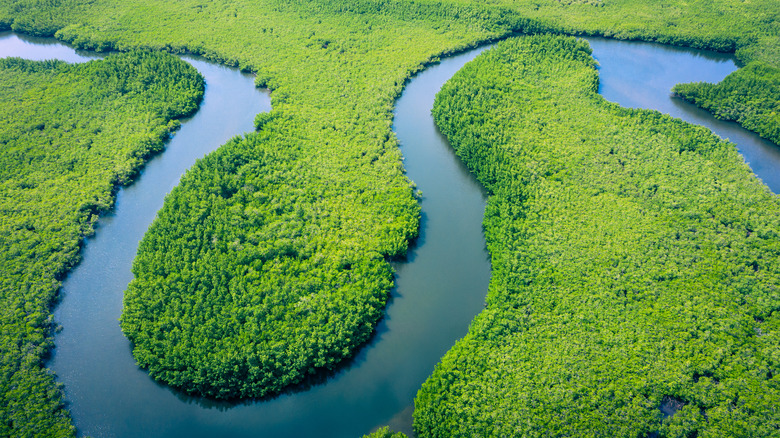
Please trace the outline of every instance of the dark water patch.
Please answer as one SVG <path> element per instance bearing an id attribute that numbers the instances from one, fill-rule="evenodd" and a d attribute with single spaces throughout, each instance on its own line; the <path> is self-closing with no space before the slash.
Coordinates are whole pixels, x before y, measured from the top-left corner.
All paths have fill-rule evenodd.
<path id="1" fill-rule="evenodd" d="M 670 417 L 674 415 L 688 403 L 670 396 L 664 396 L 659 407 L 665 419 Z"/>

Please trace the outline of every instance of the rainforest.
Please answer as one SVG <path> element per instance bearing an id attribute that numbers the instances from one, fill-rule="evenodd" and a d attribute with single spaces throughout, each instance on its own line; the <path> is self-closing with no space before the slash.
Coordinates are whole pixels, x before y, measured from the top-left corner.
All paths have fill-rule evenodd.
<path id="1" fill-rule="evenodd" d="M 2 365 L 3 434 L 8 436 L 53 434 L 71 430 L 51 375 L 40 368 L 51 347 L 51 333 L 54 323 L 50 313 L 60 281 L 68 270 L 78 262 L 82 237 L 95 233 L 93 227 L 98 216 L 111 208 L 117 186 L 128 183 L 137 173 L 146 157 L 163 149 L 165 141 L 178 124 L 178 119 L 195 111 L 203 92 L 203 78 L 188 64 L 165 53 L 135 51 L 80 65 L 49 61 L 38 62 L 12 58 L 0 60 L 2 112 L 2 213 L 2 272 L 3 346 Z"/>
<path id="2" fill-rule="evenodd" d="M 780 207 L 777 197 L 752 175 L 732 145 L 699 128 L 651 111 L 623 109 L 602 99 L 596 92 L 597 76 L 587 43 L 568 37 L 537 36 L 504 41 L 462 69 L 438 94 L 433 116 L 458 153 L 491 193 L 485 217 L 486 236 L 494 267 L 486 308 L 475 320 L 468 335 L 449 352 L 416 397 L 415 426 L 420 436 L 535 436 L 544 430 L 568 436 L 585 430 L 597 436 L 739 436 L 747 431 L 757 436 L 773 436 L 779 423 L 770 415 L 779 398 L 775 374 L 777 292 L 779 283 L 777 230 Z M 665 418 L 659 406 L 672 405 L 674 414 Z"/>
<path id="3" fill-rule="evenodd" d="M 78 65 L 11 58 L 0 61 L 2 216 L 0 436 L 73 436 L 77 434 L 55 376 L 45 368 L 54 345 L 59 284 L 74 267 L 100 216 L 110 212 L 119 188 L 131 183 L 179 125 L 179 120 L 197 110 L 205 84 L 195 69 L 170 54 L 191 54 L 256 74 L 256 86 L 270 89 L 273 109 L 256 117 L 254 132 L 238 135 L 191 167 L 168 196 L 139 246 L 118 324 L 129 340 L 137 365 L 153 379 L 195 399 L 263 402 L 313 378 L 334 373 L 374 336 L 394 286 L 393 263 L 404 259 L 420 237 L 424 196 L 407 176 L 392 124 L 394 103 L 412 76 L 449 55 L 501 40 L 446 84 L 433 107 L 436 123 L 490 197 L 483 222 L 493 271 L 484 310 L 424 383 L 415 401 L 414 429 L 417 436 L 778 436 L 777 323 L 780 248 L 778 198 L 750 172 L 733 145 L 702 129 L 652 111 L 623 109 L 598 97 L 598 68 L 581 36 L 596 35 L 734 53 L 741 68 L 718 84 L 679 84 L 673 93 L 777 143 L 780 130 L 780 5 L 776 1 L 522 0 L 298 0 L 294 1 L 0 0 L 0 30 L 54 38 L 81 49 L 113 53 L 105 59 Z M 373 436 L 398 436 L 381 428 Z"/>

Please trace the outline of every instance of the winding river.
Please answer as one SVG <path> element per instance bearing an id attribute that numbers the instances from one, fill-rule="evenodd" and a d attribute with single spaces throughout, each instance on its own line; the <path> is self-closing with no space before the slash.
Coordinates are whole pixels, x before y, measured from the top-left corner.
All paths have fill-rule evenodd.
<path id="1" fill-rule="evenodd" d="M 412 399 L 441 356 L 466 332 L 469 322 L 482 308 L 491 270 L 480 225 L 486 200 L 484 192 L 453 153 L 429 116 L 435 94 L 444 82 L 483 49 L 477 49 L 442 61 L 414 77 L 396 103 L 394 129 L 401 143 L 407 174 L 424 193 L 421 234 L 407 261 L 395 265 L 397 286 L 374 339 L 346 366 L 328 380 L 305 391 L 284 394 L 271 400 L 234 405 L 187 397 L 153 381 L 134 365 L 129 344 L 119 329 L 122 295 L 131 278 L 130 269 L 137 245 L 169 191 L 194 161 L 235 135 L 251 130 L 254 114 L 270 109 L 268 95 L 255 90 L 250 75 L 185 56 L 206 77 L 206 93 L 200 111 L 183 125 L 162 154 L 148 163 L 137 182 L 119 192 L 114 212 L 100 220 L 95 238 L 90 238 L 82 251 L 83 260 L 64 281 L 62 302 L 55 310 L 55 319 L 64 328 L 56 338 L 56 351 L 49 365 L 62 381 L 73 419 L 81 434 L 97 437 L 209 437 L 213 436 L 358 437 L 385 423 L 411 435 Z M 741 136 L 752 137 L 736 125 L 716 121 L 706 113 L 668 96 L 673 83 L 700 80 L 717 82 L 736 68 L 730 56 L 647 44 L 589 39 L 601 66 L 602 95 L 625 106 L 657 107 L 696 123 L 737 129 Z M 77 52 L 56 42 L 0 33 L 0 56 L 20 56 L 37 59 L 56 57 L 71 62 L 81 62 L 95 56 Z M 753 135 L 754 143 L 743 144 L 736 134 L 716 132 L 737 141 L 740 149 L 758 175 L 776 192 L 780 189 L 771 170 L 780 166 L 779 148 Z M 636 89 L 652 84 L 656 89 L 648 97 Z M 696 73 L 693 78 L 676 76 L 680 71 Z M 687 117 L 705 117 L 706 122 Z"/>

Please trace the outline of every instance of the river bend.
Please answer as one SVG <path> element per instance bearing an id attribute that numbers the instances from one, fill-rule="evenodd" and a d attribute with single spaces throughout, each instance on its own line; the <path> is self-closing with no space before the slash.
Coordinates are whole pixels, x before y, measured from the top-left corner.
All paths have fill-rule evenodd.
<path id="1" fill-rule="evenodd" d="M 443 60 L 414 77 L 396 103 L 394 126 L 404 156 L 407 173 L 423 193 L 421 235 L 404 262 L 395 264 L 397 285 L 374 339 L 359 351 L 355 359 L 328 380 L 305 391 L 284 394 L 271 400 L 234 405 L 187 397 L 155 382 L 135 366 L 129 344 L 118 325 L 123 293 L 132 276 L 130 270 L 137 246 L 167 194 L 193 162 L 239 133 L 251 131 L 254 114 L 271 109 L 267 94 L 256 91 L 249 75 L 197 59 L 187 58 L 206 78 L 206 93 L 200 110 L 178 130 L 164 153 L 150 161 L 134 184 L 119 191 L 114 211 L 100 220 L 94 238 L 89 238 L 82 252 L 83 260 L 64 281 L 62 302 L 55 310 L 55 319 L 64 328 L 56 338 L 56 350 L 50 365 L 64 384 L 65 395 L 79 433 L 97 437 L 209 437 L 213 436 L 358 437 L 383 424 L 411 434 L 412 399 L 439 359 L 466 330 L 471 319 L 482 309 L 491 270 L 481 227 L 486 196 L 435 127 L 430 112 L 436 91 L 482 48 Z M 602 95 L 624 106 L 657 109 L 705 126 L 734 141 L 755 171 L 776 193 L 780 188 L 780 177 L 771 172 L 780 166 L 779 148 L 732 123 L 719 122 L 705 112 L 669 96 L 669 90 L 675 83 L 703 80 L 716 83 L 736 68 L 731 56 L 650 44 L 588 38 L 600 67 Z M 75 51 L 52 40 L 23 37 L 4 32 L 0 36 L 0 56 L 19 56 L 34 59 L 56 58 L 81 63 L 98 55 Z"/>
<path id="2" fill-rule="evenodd" d="M 413 397 L 442 355 L 465 333 L 471 320 L 482 309 L 491 271 L 481 226 L 486 199 L 483 191 L 438 132 L 429 114 L 436 91 L 461 67 L 478 54 L 478 50 L 444 60 L 415 77 L 398 100 L 394 128 L 402 144 L 408 173 L 424 194 L 420 235 L 405 262 L 395 264 L 396 284 L 387 312 L 371 342 L 346 366 L 324 383 L 301 392 L 287 393 L 271 400 L 235 405 L 189 397 L 156 383 L 134 364 L 129 343 L 119 328 L 123 292 L 132 277 L 130 270 L 140 239 L 182 173 L 197 159 L 238 134 L 251 130 L 254 114 L 270 108 L 267 97 L 256 93 L 251 77 L 224 67 L 185 57 L 206 77 L 206 92 L 201 108 L 176 134 L 164 153 L 149 162 L 135 183 L 119 191 L 114 212 L 99 221 L 95 237 L 88 240 L 82 251 L 83 260 L 63 282 L 62 302 L 55 310 L 55 319 L 64 329 L 55 339 L 56 349 L 50 365 L 64 385 L 65 396 L 79 434 L 100 437 L 210 437 L 214 436 L 357 437 L 385 424 L 410 434 Z M 95 56 L 77 52 L 52 40 L 22 37 L 0 33 L 0 56 L 19 56 L 35 59 L 56 58 L 71 62 L 84 62 Z"/>

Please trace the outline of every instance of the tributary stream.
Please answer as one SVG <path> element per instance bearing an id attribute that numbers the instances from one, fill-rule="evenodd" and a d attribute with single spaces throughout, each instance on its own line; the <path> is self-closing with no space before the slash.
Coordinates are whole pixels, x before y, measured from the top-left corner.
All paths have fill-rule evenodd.
<path id="1" fill-rule="evenodd" d="M 271 399 L 236 405 L 188 397 L 156 383 L 134 364 L 129 343 L 119 329 L 122 295 L 132 276 L 130 269 L 139 242 L 167 194 L 196 159 L 224 144 L 229 138 L 251 130 L 254 114 L 270 109 L 268 95 L 255 90 L 251 76 L 200 60 L 185 57 L 206 77 L 207 89 L 201 108 L 175 135 L 164 153 L 148 163 L 137 182 L 119 192 L 114 212 L 100 220 L 95 237 L 88 239 L 82 251 L 83 260 L 65 280 L 55 319 L 64 328 L 55 338 L 56 349 L 49 365 L 57 374 L 79 433 L 95 437 L 358 437 L 385 423 L 410 435 L 413 396 L 443 354 L 466 332 L 469 322 L 482 309 L 491 271 L 480 224 L 486 200 L 483 192 L 434 126 L 430 113 L 435 93 L 456 71 L 478 54 L 481 48 L 443 60 L 414 77 L 398 100 L 393 127 L 400 141 L 408 175 L 423 193 L 421 235 L 405 262 L 395 264 L 397 286 L 375 337 L 353 360 L 323 383 Z M 602 94 L 624 106 L 653 108 L 716 129 L 725 124 L 731 131 L 715 131 L 738 142 L 739 148 L 762 179 L 777 193 L 780 182 L 771 170 L 780 167 L 779 148 L 732 124 L 722 123 L 694 107 L 669 97 L 669 90 L 674 83 L 703 80 L 716 83 L 736 68 L 730 56 L 649 44 L 590 39 L 601 68 Z M 19 56 L 34 59 L 57 58 L 76 63 L 89 59 L 58 43 L 0 33 L 0 57 Z"/>

